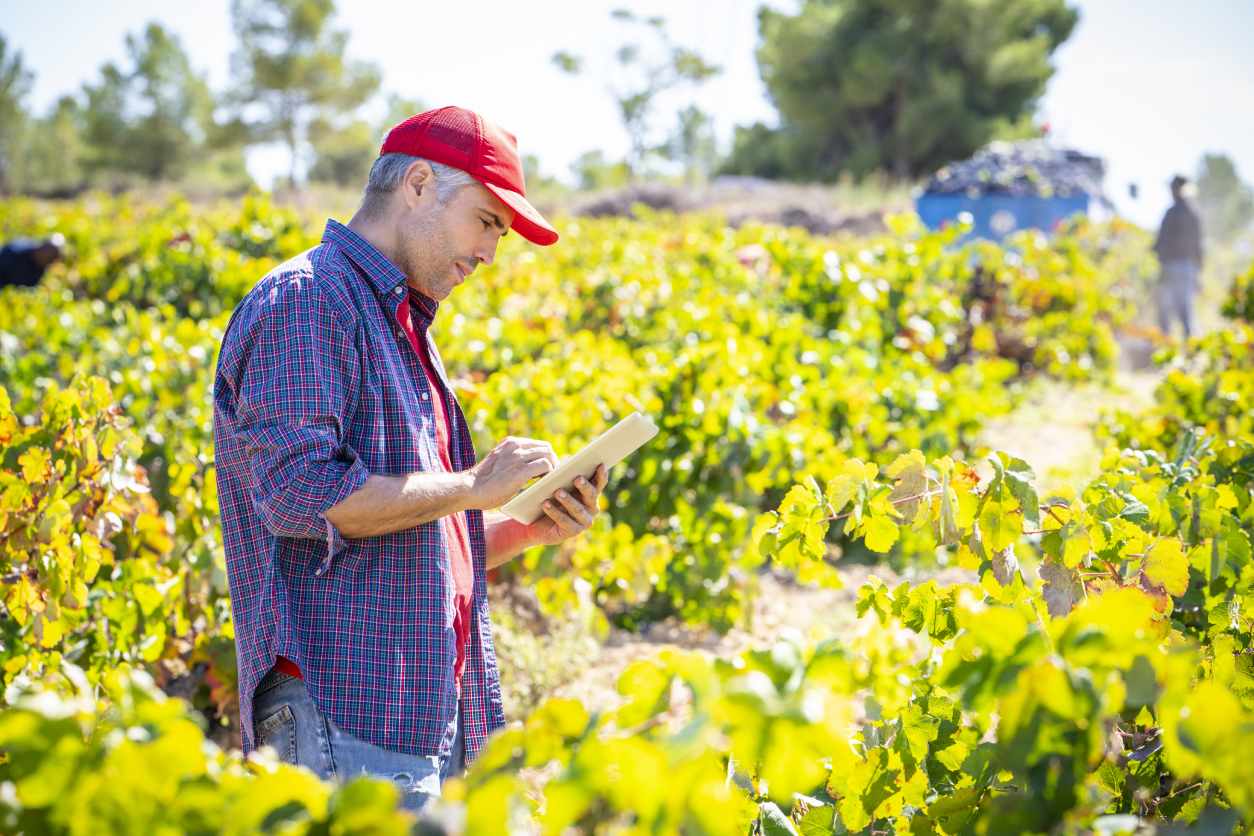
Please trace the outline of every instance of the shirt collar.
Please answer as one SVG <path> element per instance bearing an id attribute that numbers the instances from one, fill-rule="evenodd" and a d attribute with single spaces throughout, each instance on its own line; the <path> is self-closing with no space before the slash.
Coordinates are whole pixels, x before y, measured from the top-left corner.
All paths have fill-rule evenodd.
<path id="1" fill-rule="evenodd" d="M 409 286 L 407 278 L 401 270 L 381 253 L 376 247 L 355 231 L 333 219 L 328 219 L 321 242 L 335 244 L 363 274 L 380 297 L 389 300 L 394 306 L 406 297 L 401 291 L 406 291 L 421 324 L 430 325 L 438 309 L 439 303 Z"/>
<path id="2" fill-rule="evenodd" d="M 439 302 L 408 286 L 410 304 L 419 324 L 425 327 L 430 326 L 438 310 Z"/>

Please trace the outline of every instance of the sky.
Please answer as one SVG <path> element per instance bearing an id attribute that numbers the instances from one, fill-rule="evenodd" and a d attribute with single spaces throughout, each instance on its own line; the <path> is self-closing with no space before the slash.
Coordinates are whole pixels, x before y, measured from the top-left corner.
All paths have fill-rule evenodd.
<path id="1" fill-rule="evenodd" d="M 758 0 L 546 0 L 437 4 L 428 7 L 375 0 L 341 1 L 337 24 L 350 31 L 349 56 L 375 62 L 382 70 L 383 88 L 431 105 L 458 104 L 478 110 L 518 136 L 522 153 L 537 153 L 544 173 L 569 179 L 570 163 L 583 152 L 600 147 L 609 158 L 622 157 L 628 145 L 603 78 L 594 73 L 575 78 L 563 74 L 549 62 L 553 52 L 563 49 L 587 55 L 593 67 L 603 66 L 621 31 L 608 12 L 623 5 L 642 15 L 663 14 L 674 41 L 696 49 L 724 71 L 695 92 L 682 92 L 659 104 L 664 115 L 694 100 L 715 118 L 716 131 L 726 149 L 735 125 L 776 119 L 756 66 Z M 1249 49 L 1249 33 L 1254 31 L 1254 3 L 1249 0 L 1083 0 L 1077 32 L 1055 54 L 1056 71 L 1038 112 L 1056 141 L 1107 159 L 1107 192 L 1123 214 L 1145 225 L 1155 224 L 1169 200 L 1165 183 L 1176 170 L 1192 174 L 1203 151 L 1229 153 L 1247 181 L 1254 181 L 1254 49 Z M 155 19 L 179 35 L 193 62 L 217 91 L 230 81 L 229 57 L 234 43 L 227 0 L 177 4 L 152 0 L 110 0 L 109 4 L 48 0 L 37 3 L 0 0 L 0 29 L 36 76 L 29 104 L 38 112 L 97 76 L 101 63 L 124 60 L 124 36 Z M 263 183 L 287 168 L 286 153 L 274 147 L 249 153 L 249 168 Z M 1140 197 L 1132 201 L 1126 188 L 1131 181 L 1140 184 Z M 769 0 L 774 8 L 794 8 L 797 0 Z"/>

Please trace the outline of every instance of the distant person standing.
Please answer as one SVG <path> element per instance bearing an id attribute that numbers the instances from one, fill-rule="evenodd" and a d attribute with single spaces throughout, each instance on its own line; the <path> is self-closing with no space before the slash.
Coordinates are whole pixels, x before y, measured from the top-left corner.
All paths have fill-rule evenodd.
<path id="1" fill-rule="evenodd" d="M 65 239 L 59 232 L 47 239 L 43 240 L 17 239 L 0 248 L 0 287 L 16 286 L 32 287 L 38 284 L 48 267 L 61 257 Z"/>
<path id="2" fill-rule="evenodd" d="M 1197 211 L 1185 200 L 1184 189 L 1189 180 L 1177 174 L 1170 182 L 1173 204 L 1164 215 L 1154 246 L 1161 270 L 1156 296 L 1159 326 L 1164 334 L 1169 335 L 1173 321 L 1178 319 L 1181 323 L 1186 341 L 1195 332 L 1194 299 L 1200 288 L 1200 273 L 1202 262 L 1201 225 Z"/>

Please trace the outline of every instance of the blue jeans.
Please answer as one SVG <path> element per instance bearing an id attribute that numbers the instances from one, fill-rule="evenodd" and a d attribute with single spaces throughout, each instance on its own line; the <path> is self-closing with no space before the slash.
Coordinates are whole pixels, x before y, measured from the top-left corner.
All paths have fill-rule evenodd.
<path id="1" fill-rule="evenodd" d="M 1173 322 L 1178 320 L 1181 324 L 1185 339 L 1189 339 L 1195 333 L 1194 298 L 1200 287 L 1199 266 L 1194 262 L 1182 260 L 1173 260 L 1163 263 L 1156 293 L 1159 327 L 1163 334 L 1169 336 Z"/>
<path id="2" fill-rule="evenodd" d="M 457 728 L 451 753 L 447 757 L 410 755 L 380 748 L 347 734 L 318 710 L 301 679 L 273 670 L 261 682 L 254 696 L 255 739 L 258 746 L 272 746 L 282 761 L 307 768 L 325 780 L 343 782 L 359 775 L 367 775 L 395 783 L 402 796 L 402 807 L 418 812 L 429 800 L 440 797 L 441 783 L 464 772 L 464 742 L 459 718 L 454 718 Z"/>

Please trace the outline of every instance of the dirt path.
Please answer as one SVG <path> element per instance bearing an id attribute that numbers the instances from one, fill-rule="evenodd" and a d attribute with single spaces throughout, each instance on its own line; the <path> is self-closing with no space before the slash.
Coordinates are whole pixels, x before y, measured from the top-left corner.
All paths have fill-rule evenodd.
<path id="1" fill-rule="evenodd" d="M 982 434 L 982 440 L 990 449 L 1004 451 L 1022 459 L 1032 466 L 1040 483 L 1046 490 L 1067 485 L 1081 485 L 1096 476 L 1101 451 L 1092 430 L 1104 412 L 1120 409 L 1132 412 L 1142 411 L 1151 405 L 1153 391 L 1160 377 L 1155 370 L 1119 370 L 1113 385 L 1095 384 L 1070 385 L 1056 381 L 1042 381 L 1022 404 L 1011 414 L 990 422 Z"/>
<path id="2" fill-rule="evenodd" d="M 837 590 L 801 587 L 788 579 L 769 574 L 759 576 L 760 588 L 753 600 L 751 623 L 748 629 L 736 628 L 721 636 L 713 631 L 672 621 L 651 625 L 638 634 L 614 629 L 603 645 L 599 653 L 572 679 L 554 690 L 552 695 L 578 699 L 591 710 L 607 710 L 621 701 L 615 687 L 619 676 L 632 662 L 653 657 L 666 648 L 696 650 L 726 659 L 748 649 L 762 646 L 790 633 L 812 641 L 837 636 L 855 622 L 854 604 L 858 590 L 870 575 L 876 575 L 892 586 L 904 579 L 922 580 L 922 576 L 901 576 L 885 566 L 851 565 L 840 569 L 845 586 Z M 926 573 L 942 582 L 967 579 L 960 570 Z"/>

